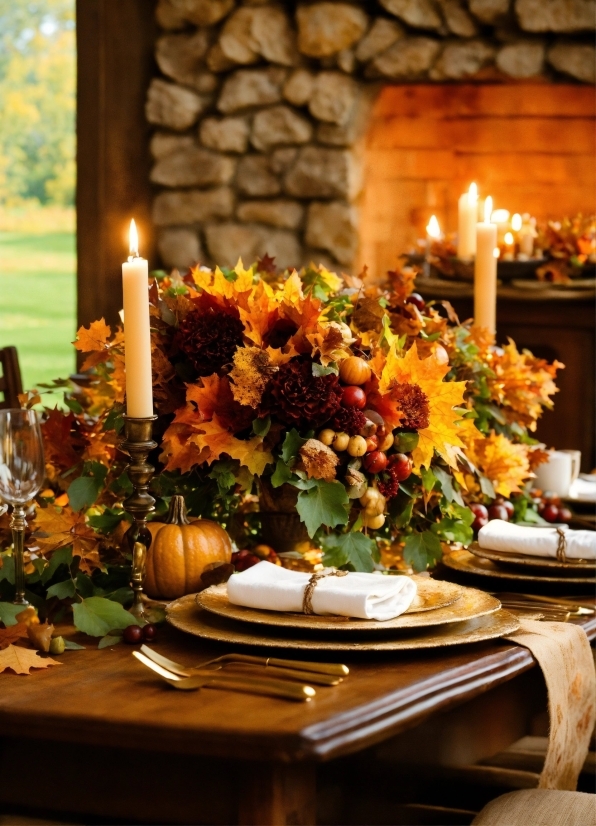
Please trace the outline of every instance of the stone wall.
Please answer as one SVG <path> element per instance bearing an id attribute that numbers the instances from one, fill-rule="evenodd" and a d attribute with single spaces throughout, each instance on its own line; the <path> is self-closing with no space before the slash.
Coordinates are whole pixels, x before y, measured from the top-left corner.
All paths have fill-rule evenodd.
<path id="1" fill-rule="evenodd" d="M 593 83 L 595 68 L 594 29 L 596 0 L 363 0 L 359 2 L 271 3 L 266 0 L 159 0 L 156 17 L 163 32 L 156 44 L 156 60 L 163 76 L 151 81 L 145 113 L 156 129 L 150 147 L 155 162 L 150 177 L 156 188 L 153 213 L 163 265 L 186 267 L 192 262 L 233 264 L 240 254 L 246 263 L 267 252 L 282 266 L 297 266 L 313 258 L 348 271 L 355 257 L 358 240 L 358 198 L 362 188 L 359 141 L 365 131 L 371 104 L 380 87 L 389 83 L 458 81 L 492 83 L 523 79 Z"/>

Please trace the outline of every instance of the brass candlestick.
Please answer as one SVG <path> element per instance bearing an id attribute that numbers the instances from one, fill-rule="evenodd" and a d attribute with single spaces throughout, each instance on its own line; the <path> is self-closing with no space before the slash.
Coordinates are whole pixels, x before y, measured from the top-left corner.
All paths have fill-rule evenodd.
<path id="1" fill-rule="evenodd" d="M 133 486 L 133 493 L 124 501 L 124 508 L 135 518 L 126 535 L 132 554 L 132 570 L 131 583 L 134 593 L 134 600 L 130 612 L 138 618 L 143 618 L 145 613 L 142 598 L 144 574 L 147 554 L 152 538 L 147 526 L 146 518 L 155 508 L 155 500 L 148 491 L 149 485 L 156 469 L 146 461 L 149 453 L 158 445 L 152 438 L 152 426 L 157 417 L 136 418 L 124 416 L 126 438 L 120 445 L 121 450 L 130 456 L 132 461 L 128 466 L 128 473 Z"/>

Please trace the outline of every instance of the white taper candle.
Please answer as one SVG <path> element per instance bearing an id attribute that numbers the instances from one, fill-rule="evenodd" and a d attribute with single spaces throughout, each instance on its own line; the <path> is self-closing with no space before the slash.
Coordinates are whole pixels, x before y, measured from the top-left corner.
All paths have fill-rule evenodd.
<path id="1" fill-rule="evenodd" d="M 130 255 L 127 262 L 122 265 L 125 347 L 126 393 L 127 415 L 134 418 L 145 418 L 153 415 L 153 402 L 148 282 L 148 261 L 138 255 L 138 238 L 134 219 L 130 227 Z"/>

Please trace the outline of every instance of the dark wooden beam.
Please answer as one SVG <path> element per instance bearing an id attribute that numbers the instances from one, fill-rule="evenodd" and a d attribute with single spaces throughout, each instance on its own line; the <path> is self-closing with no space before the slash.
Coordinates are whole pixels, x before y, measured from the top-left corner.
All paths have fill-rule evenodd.
<path id="1" fill-rule="evenodd" d="M 77 63 L 78 81 L 77 104 L 77 188 L 78 324 L 89 324 L 92 320 L 103 317 L 110 323 L 115 323 L 122 305 L 121 264 L 127 253 L 127 228 L 132 216 L 136 219 L 141 239 L 141 252 L 153 265 L 154 247 L 150 221 L 151 199 L 149 141 L 149 128 L 144 115 L 146 91 L 155 69 L 153 56 L 156 33 L 154 18 L 155 0 L 77 0 Z"/>

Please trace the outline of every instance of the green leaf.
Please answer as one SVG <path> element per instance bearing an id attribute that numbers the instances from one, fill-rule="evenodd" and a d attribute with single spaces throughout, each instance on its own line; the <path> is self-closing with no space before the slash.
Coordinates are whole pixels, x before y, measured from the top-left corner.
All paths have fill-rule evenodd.
<path id="1" fill-rule="evenodd" d="M 48 565 L 41 576 L 41 580 L 44 584 L 51 579 L 61 565 L 64 565 L 68 567 L 72 564 L 72 546 L 67 546 L 54 551 Z"/>
<path id="2" fill-rule="evenodd" d="M 83 413 L 83 409 L 80 403 L 73 398 L 70 398 L 66 395 L 64 395 L 64 402 L 69 409 L 75 414 L 79 414 Z"/>
<path id="3" fill-rule="evenodd" d="M 315 484 L 308 490 L 302 490 L 298 496 L 297 510 L 302 520 L 305 524 L 311 539 L 321 525 L 332 527 L 346 524 L 348 520 L 348 512 L 349 500 L 344 486 L 338 481 L 329 482 L 317 479 Z"/>
<path id="4" fill-rule="evenodd" d="M 109 489 L 116 494 L 121 494 L 123 499 L 132 493 L 133 489 L 132 483 L 126 471 L 124 471 L 121 475 L 110 484 Z"/>
<path id="5" fill-rule="evenodd" d="M 75 583 L 77 592 L 84 598 L 94 596 L 94 587 L 91 578 L 86 574 L 79 572 L 76 577 Z"/>
<path id="6" fill-rule="evenodd" d="M 431 527 L 432 532 L 446 541 L 451 542 L 459 542 L 467 546 L 473 539 L 473 532 L 471 528 L 462 521 L 458 519 L 447 517 L 443 517 L 439 523 L 435 523 Z"/>
<path id="7" fill-rule="evenodd" d="M 0 569 L 0 581 L 5 580 L 14 586 L 15 580 L 15 562 L 13 556 L 2 554 L 2 566 Z"/>
<path id="8" fill-rule="evenodd" d="M 64 639 L 65 650 L 85 650 L 85 646 L 79 644 L 75 642 L 70 640 Z"/>
<path id="9" fill-rule="evenodd" d="M 253 421 L 252 426 L 253 433 L 263 438 L 267 435 L 270 429 L 271 425 L 271 418 L 269 415 L 264 418 L 258 418 Z"/>
<path id="10" fill-rule="evenodd" d="M 403 508 L 393 520 L 394 527 L 400 529 L 406 527 L 409 523 L 411 519 L 413 510 L 414 503 L 414 499 L 410 499 Z"/>
<path id="11" fill-rule="evenodd" d="M 283 460 L 286 464 L 290 464 L 291 460 L 295 459 L 298 455 L 301 447 L 308 440 L 299 435 L 296 429 L 292 429 L 287 433 L 282 447 L 281 456 Z"/>
<path id="12" fill-rule="evenodd" d="M 15 605 L 11 603 L 0 602 L 0 620 L 8 627 L 17 624 L 16 615 L 23 611 L 26 606 L 20 605 Z"/>
<path id="13" fill-rule="evenodd" d="M 104 512 L 101 514 L 88 517 L 88 523 L 95 530 L 101 533 L 107 534 L 111 533 L 116 529 L 123 519 L 126 519 L 126 514 L 123 510 L 115 508 L 106 508 Z"/>
<path id="14" fill-rule="evenodd" d="M 132 602 L 134 595 L 132 589 L 128 586 L 123 586 L 111 592 L 105 594 L 106 598 L 124 605 Z"/>
<path id="15" fill-rule="evenodd" d="M 84 475 L 73 481 L 68 489 L 69 502 L 73 510 L 79 511 L 94 504 L 98 496 L 102 489 L 107 473 L 107 468 L 98 462 L 89 463 L 88 471 L 89 475 Z"/>
<path id="16" fill-rule="evenodd" d="M 370 572 L 374 570 L 373 558 L 378 555 L 378 548 L 374 540 L 360 532 L 351 532 L 346 534 L 330 535 L 321 541 L 325 551 L 323 559 L 325 565 L 332 565 L 338 567 L 349 565 L 356 571 Z"/>
<path id="17" fill-rule="evenodd" d="M 292 472 L 282 458 L 278 458 L 275 470 L 271 477 L 271 483 L 274 488 L 278 488 L 285 483 L 289 482 L 292 476 Z"/>
<path id="18" fill-rule="evenodd" d="M 320 364 L 313 362 L 312 367 L 312 375 L 315 377 L 321 377 L 332 374 L 337 375 L 339 374 L 339 370 L 337 365 L 335 362 L 331 362 L 328 366 L 324 366 Z"/>
<path id="19" fill-rule="evenodd" d="M 47 589 L 47 598 L 54 596 L 58 597 L 60 599 L 73 598 L 75 595 L 75 586 L 71 578 L 57 583 Z"/>
<path id="20" fill-rule="evenodd" d="M 106 635 L 99 641 L 98 645 L 98 649 L 102 649 L 108 647 L 121 643 L 123 641 L 123 637 L 120 635 Z"/>
<path id="21" fill-rule="evenodd" d="M 459 491 L 456 490 L 453 485 L 454 480 L 446 471 L 439 467 L 435 467 L 434 472 L 435 476 L 438 480 L 441 486 L 442 491 L 446 499 L 450 502 L 456 502 L 460 505 L 464 505 L 463 499 Z"/>
<path id="22" fill-rule="evenodd" d="M 223 460 L 214 463 L 208 477 L 209 478 L 216 480 L 219 492 L 221 496 L 225 496 L 236 483 L 236 477 L 234 471 L 237 467 L 237 463 L 231 460 Z"/>
<path id="23" fill-rule="evenodd" d="M 118 603 L 103 597 L 88 597 L 81 602 L 73 605 L 74 624 L 79 630 L 92 636 L 103 636 L 115 629 L 123 629 L 133 624 L 139 625 L 140 623 L 133 615 L 128 612 Z"/>
<path id="24" fill-rule="evenodd" d="M 394 442 L 397 452 L 406 453 L 410 453 L 417 447 L 419 440 L 419 436 L 417 432 L 403 432 L 397 434 Z"/>
<path id="25" fill-rule="evenodd" d="M 412 534 L 406 538 L 403 555 L 405 561 L 413 567 L 414 571 L 419 572 L 433 566 L 439 561 L 442 555 L 442 551 L 440 541 L 436 535 L 430 531 L 423 531 L 425 532 Z"/>
<path id="26" fill-rule="evenodd" d="M 420 473 L 424 489 L 428 492 L 432 491 L 438 481 L 433 472 L 430 468 L 426 468 L 422 467 Z"/>
<path id="27" fill-rule="evenodd" d="M 492 499 L 496 498 L 496 492 L 492 483 L 487 477 L 479 474 L 479 481 L 482 493 Z"/>

